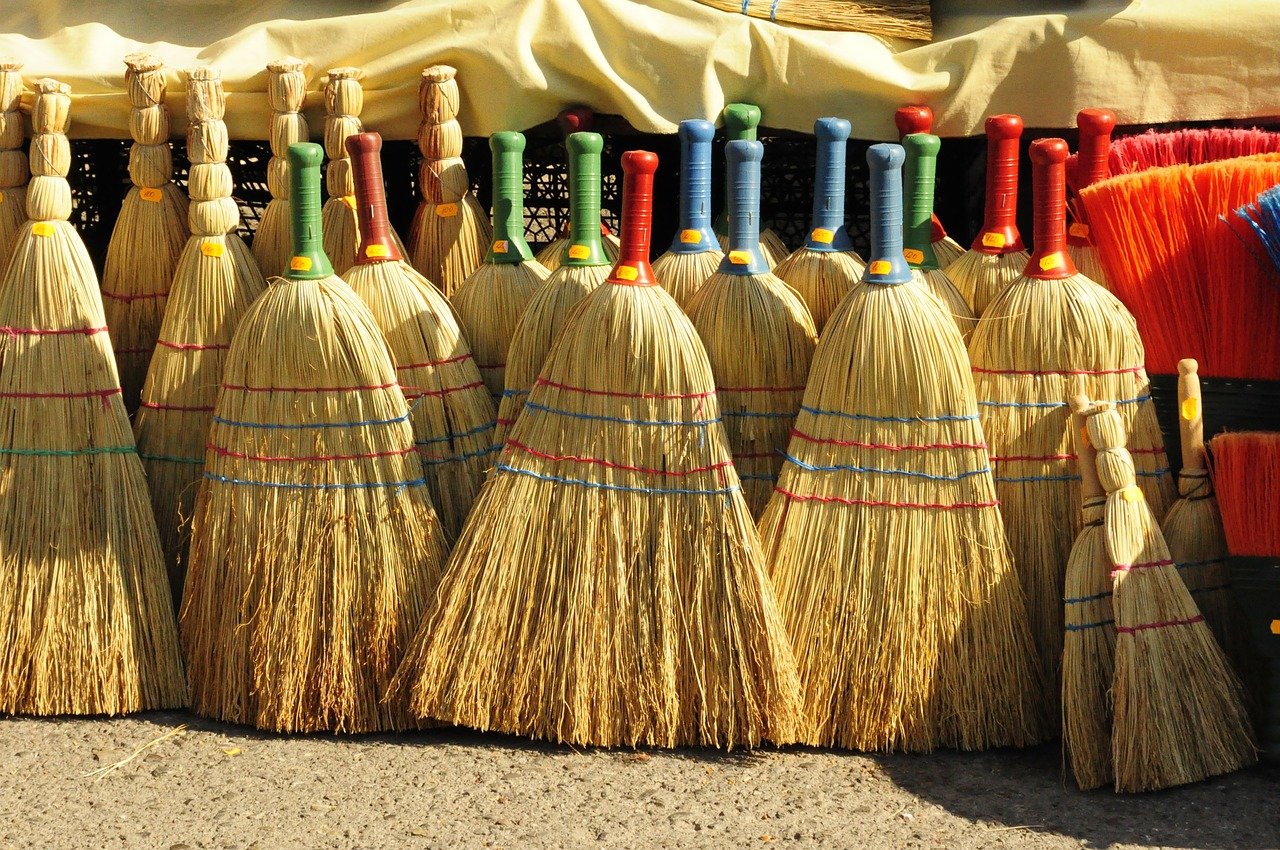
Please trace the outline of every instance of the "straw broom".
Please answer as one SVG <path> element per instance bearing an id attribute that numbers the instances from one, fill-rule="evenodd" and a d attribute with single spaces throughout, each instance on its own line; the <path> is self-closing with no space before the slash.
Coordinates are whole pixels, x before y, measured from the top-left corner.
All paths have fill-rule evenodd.
<path id="1" fill-rule="evenodd" d="M 725 421 L 725 430 L 746 501 L 755 517 L 762 511 L 772 491 L 802 395 L 817 337 L 812 318 L 799 295 L 772 273 L 760 250 L 759 219 L 760 170 L 764 147 L 758 142 L 730 141 L 727 150 L 731 224 L 730 249 L 717 272 L 707 280 L 691 300 L 686 310 L 708 352 L 717 390 L 717 400 Z"/>
<path id="2" fill-rule="evenodd" d="M 572 209 L 570 219 L 566 221 L 559 236 L 541 249 L 534 257 L 552 273 L 559 268 L 564 252 L 572 240 Z M 566 146 L 571 135 L 580 132 L 590 132 L 594 116 L 590 109 L 583 107 L 576 107 L 560 111 L 557 122 L 565 136 Z M 617 260 L 620 243 L 617 237 L 609 231 L 602 222 L 600 228 L 604 250 L 608 258 L 610 267 Z M 569 186 L 570 203 L 572 206 L 572 185 Z M 572 183 L 572 175 L 568 179 Z"/>
<path id="3" fill-rule="evenodd" d="M 409 238 L 413 266 L 448 296 L 482 265 L 492 236 L 488 217 L 472 193 L 465 165 L 461 157 L 463 140 L 460 126 L 456 119 L 460 100 L 455 68 L 437 64 L 422 71 L 418 102 L 423 116 L 418 131 L 418 146 L 423 158 L 418 183 L 422 199 L 415 214 Z"/>
<path id="4" fill-rule="evenodd" d="M 819 334 L 838 303 L 861 277 L 865 264 L 855 251 L 845 225 L 846 147 L 852 127 L 847 120 L 835 118 L 822 118 L 815 121 L 814 131 L 817 138 L 817 154 L 811 231 L 805 245 L 777 264 L 773 273 L 799 294 L 807 305 Z"/>
<path id="5" fill-rule="evenodd" d="M 966 343 L 976 324 L 976 319 L 965 298 L 941 268 L 931 240 L 937 153 L 940 148 L 940 140 L 937 136 L 921 133 L 908 135 L 902 142 L 906 152 L 903 186 L 906 199 L 904 226 L 904 255 L 914 273 L 939 300 L 952 318 Z"/>
<path id="6" fill-rule="evenodd" d="M 563 261 L 533 296 L 516 327 L 507 353 L 504 390 L 498 412 L 497 443 L 501 445 L 518 417 L 546 359 L 568 318 L 581 301 L 608 278 L 612 265 L 602 240 L 600 226 L 601 171 L 600 160 L 604 140 L 596 133 L 578 132 L 571 135 L 566 142 L 569 155 L 572 237 L 563 254 Z"/>
<path id="7" fill-rule="evenodd" d="M 731 103 L 726 106 L 723 113 L 724 126 L 727 141 L 743 140 L 748 141 L 757 141 L 757 128 L 761 119 L 761 111 L 757 105 L 743 103 Z M 771 269 L 788 256 L 789 252 L 781 238 L 771 229 L 764 229 L 760 235 L 760 250 Z M 726 203 L 724 212 L 717 218 L 715 227 L 722 251 L 728 251 L 731 234 L 731 224 L 729 220 L 729 211 L 732 203 L 726 186 Z"/>
<path id="8" fill-rule="evenodd" d="M 414 437 L 426 478 L 428 491 L 450 540 L 457 537 L 498 447 L 494 437 L 495 409 L 458 322 L 444 296 L 404 260 L 404 252 L 393 237 L 388 218 L 380 159 L 381 139 L 377 133 L 361 133 L 346 140 L 353 168 L 362 241 L 356 262 L 343 278 L 368 306 L 385 337 L 411 410 Z"/>
<path id="9" fill-rule="evenodd" d="M 932 133 L 933 121 L 933 112 L 928 106 L 919 105 L 899 107 L 895 112 L 895 123 L 899 132 L 900 140 L 913 133 Z M 949 235 L 935 212 L 931 217 L 931 240 L 940 268 L 945 268 L 965 253 L 965 249 Z"/>
<path id="10" fill-rule="evenodd" d="M 1105 539 L 1113 567 L 1113 605 L 1116 633 L 1112 748 L 1116 790 L 1126 792 L 1157 790 L 1240 769 L 1257 761 L 1241 685 L 1178 574 L 1151 508 L 1135 483 L 1133 458 L 1125 448 L 1124 421 L 1111 404 L 1091 405 L 1085 397 L 1077 395 L 1072 404 L 1088 418 L 1089 437 L 1098 452 L 1098 475 L 1108 494 L 1105 512 Z"/>
<path id="11" fill-rule="evenodd" d="M 425 621 L 398 677 L 412 692 L 415 712 L 455 723 L 581 745 L 735 747 L 795 740 L 799 706 L 796 670 L 764 569 L 762 551 L 721 430 L 710 366 L 691 323 L 657 282 L 648 263 L 655 154 L 633 150 L 622 155 L 624 186 L 621 257 L 608 282 L 586 297 L 565 326 L 453 553 L 432 615 Z"/>
<path id="12" fill-rule="evenodd" d="M 1077 125 L 1079 132 L 1079 152 L 1068 159 L 1067 168 L 1068 186 L 1072 195 L 1070 206 L 1073 221 L 1068 229 L 1067 250 L 1080 272 L 1105 288 L 1110 288 L 1097 248 L 1092 239 L 1087 217 L 1077 193 L 1082 189 L 1109 177 L 1110 138 L 1117 121 L 1115 113 L 1106 109 L 1084 109 L 1077 114 Z"/>
<path id="13" fill-rule="evenodd" d="M 724 256 L 711 225 L 711 194 L 712 142 L 715 131 L 714 125 L 704 119 L 689 119 L 680 122 L 678 129 L 681 152 L 678 229 L 670 247 L 652 265 L 656 279 L 683 308 L 702 285 L 718 268 Z"/>
<path id="14" fill-rule="evenodd" d="M 983 426 L 996 472 L 995 481 L 1013 555 L 1021 577 L 1043 671 L 1055 696 L 1063 644 L 1063 590 L 1066 561 L 1081 525 L 1078 474 L 1071 442 L 1067 401 L 1077 391 L 1117 402 L 1134 438 L 1129 446 L 1137 459 L 1139 480 L 1153 510 L 1162 511 L 1172 500 L 1174 491 L 1143 365 L 1143 348 L 1132 316 L 1112 294 L 1076 272 L 1065 250 L 1065 141 L 1042 138 L 1031 145 L 1035 195 L 1035 251 L 1022 275 L 992 302 L 978 324 L 969 346 Z"/>
<path id="15" fill-rule="evenodd" d="M 175 624 L 169 600 L 162 552 L 121 394 L 96 277 L 87 251 L 71 224 L 70 147 L 65 134 L 70 104 L 69 87 L 51 79 L 36 82 L 31 160 L 33 176 L 26 197 L 29 221 L 21 227 L 9 267 L 0 283 L 0 481 L 0 615 L 4 636 L 0 644 L 0 714 L 116 714 L 184 705 L 185 692 Z"/>
<path id="16" fill-rule="evenodd" d="M 494 205 L 493 216 L 493 241 L 483 264 L 460 285 L 450 298 L 453 307 L 476 356 L 481 373 L 495 405 L 499 404 L 504 389 L 506 356 L 512 336 L 531 298 L 549 276 L 549 272 L 535 260 L 524 236 L 523 183 L 522 153 L 525 147 L 525 137 L 520 133 L 505 131 L 491 135 L 490 142 L 493 158 Z"/>
<path id="17" fill-rule="evenodd" d="M 1178 391 L 1182 465 L 1177 481 L 1179 498 L 1170 506 L 1162 521 L 1162 532 L 1180 575 L 1213 632 L 1216 640 L 1242 674 L 1251 666 L 1247 634 L 1244 630 L 1244 621 L 1232 598 L 1223 523 L 1209 473 L 1204 443 L 1203 409 L 1197 363 L 1194 359 L 1184 359 L 1178 363 Z"/>
<path id="18" fill-rule="evenodd" d="M 1113 781 L 1111 758 L 1111 688 L 1114 671 L 1115 631 L 1112 604 L 1111 562 L 1106 550 L 1104 524 L 1105 491 L 1098 479 L 1095 450 L 1089 442 L 1084 417 L 1074 413 L 1071 422 L 1080 473 L 1084 522 L 1071 548 L 1065 570 L 1064 611 L 1064 644 L 1062 662 L 1062 739 L 1064 760 L 1082 791 L 1098 787 Z"/>
<path id="19" fill-rule="evenodd" d="M 839 2 L 804 0 L 696 0 L 703 5 L 736 15 L 741 14 L 760 19 L 822 30 L 865 32 L 889 38 L 902 38 L 928 41 L 932 38 L 932 23 L 929 4 L 920 0 L 898 0 L 867 2 L 843 0 Z"/>
<path id="20" fill-rule="evenodd" d="M 347 138 L 363 131 L 360 116 L 363 106 L 363 92 L 360 81 L 364 71 L 353 67 L 329 69 L 324 89 L 324 97 L 326 113 L 324 123 L 324 148 L 329 161 L 326 170 L 326 185 L 328 198 L 323 208 L 324 251 L 333 265 L 335 274 L 342 276 L 355 262 L 360 240 L 354 197 L 355 187 L 345 143 Z"/>
<path id="21" fill-rule="evenodd" d="M 259 221 L 252 244 L 254 256 L 261 271 L 268 279 L 282 275 L 287 267 L 292 249 L 291 217 L 287 149 L 292 144 L 309 139 L 307 122 L 301 113 L 306 91 L 305 65 L 301 59 L 286 57 L 268 64 L 268 101 L 273 113 L 269 136 L 272 155 L 267 167 L 267 184 L 271 197 Z"/>
<path id="22" fill-rule="evenodd" d="M 166 83 L 162 60 L 148 54 L 132 54 L 124 59 L 127 67 L 125 85 L 130 101 L 130 131 L 134 141 L 130 152 L 129 171 L 133 184 L 124 200 L 107 249 L 102 282 L 105 315 L 117 361 L 125 405 L 131 412 L 137 404 L 166 308 L 167 298 L 178 260 L 189 233 L 187 200 L 172 180 L 169 114 L 164 102 Z"/>
<path id="23" fill-rule="evenodd" d="M 1019 144 L 1024 124 L 1019 116 L 1006 114 L 988 117 L 985 124 L 988 143 L 985 208 L 983 228 L 972 244 L 970 250 L 946 267 L 946 273 L 969 303 L 975 316 L 981 317 L 989 305 L 1005 288 L 1022 274 L 1028 260 L 1016 222 Z"/>
<path id="24" fill-rule="evenodd" d="M 409 411 L 381 332 L 369 310 L 333 272 L 321 248 L 320 145 L 301 143 L 288 148 L 295 247 L 287 275 L 254 303 L 236 330 L 226 362 L 191 539 L 191 559 L 180 620 L 195 713 L 277 732 L 366 732 L 412 726 L 402 701 L 389 699 L 388 683 L 435 590 L 446 553 L 443 531 L 432 507 L 413 440 Z"/>
<path id="25" fill-rule="evenodd" d="M 17 235 L 26 218 L 26 188 L 29 178 L 27 155 L 23 149 L 24 132 L 20 101 L 24 86 L 21 74 L 23 64 L 11 58 L 0 59 L 0 278 L 5 273 Z"/>
<path id="26" fill-rule="evenodd" d="M 233 194 L 233 179 L 227 165 L 228 137 L 224 122 L 225 98 L 219 71 L 207 67 L 187 72 L 188 155 L 190 163 L 188 189 L 191 199 L 189 220 L 193 233 L 179 258 L 155 352 L 148 369 L 135 422 L 135 433 L 166 558 L 175 610 L 180 605 L 185 575 L 186 546 L 198 488 L 204 472 L 205 449 L 226 356 L 236 326 L 250 305 L 267 287 L 249 249 L 236 232 L 241 218 Z"/>
<path id="27" fill-rule="evenodd" d="M 897 144 L 871 147 L 872 253 L 864 281 L 853 289 L 830 319 L 815 354 L 809 383 L 776 491 L 759 524 L 782 613 L 792 639 L 805 693 L 805 742 L 859 749 L 927 751 L 941 745 L 967 749 L 1036 743 L 1041 737 L 1041 690 L 1022 595 L 1006 546 L 963 343 L 952 319 L 908 267 L 902 255 L 901 169 L 905 153 Z"/>

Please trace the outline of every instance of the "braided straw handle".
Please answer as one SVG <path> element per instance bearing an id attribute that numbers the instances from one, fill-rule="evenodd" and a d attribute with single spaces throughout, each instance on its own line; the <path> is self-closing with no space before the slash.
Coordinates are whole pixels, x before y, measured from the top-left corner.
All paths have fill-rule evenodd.
<path id="1" fill-rule="evenodd" d="M 1179 494 L 1183 497 L 1207 497 L 1213 493 L 1212 482 L 1208 471 L 1204 437 L 1203 407 L 1197 360 L 1187 358 L 1178 362 L 1178 413 L 1182 462 L 1182 468 L 1178 477 Z"/>
<path id="2" fill-rule="evenodd" d="M 24 86 L 21 74 L 22 63 L 12 59 L 0 60 L 0 189 L 9 189 L 23 186 L 28 182 L 30 175 L 26 153 L 23 149 L 24 137 L 23 117 L 20 110 L 20 101 Z"/>
<path id="3" fill-rule="evenodd" d="M 418 132 L 418 146 L 423 158 L 419 174 L 419 185 L 423 199 L 432 204 L 458 203 L 469 190 L 469 181 L 462 158 L 462 132 L 456 117 L 459 111 L 460 97 L 455 68 L 444 65 L 436 65 L 423 70 L 419 93 L 419 101 L 422 118 Z"/>
<path id="4" fill-rule="evenodd" d="M 28 219 L 38 222 L 69 219 L 72 211 L 71 190 L 66 178 L 70 168 L 70 148 L 66 133 L 69 123 L 70 87 L 53 79 L 43 78 L 35 84 L 36 98 L 32 114 L 33 135 L 30 152 L 31 179 L 27 195 Z"/>
<path id="5" fill-rule="evenodd" d="M 304 103 L 306 87 L 305 65 L 300 59 L 286 57 L 269 64 L 268 95 L 269 104 L 273 112 L 269 136 L 272 156 L 268 164 L 267 181 L 269 191 L 273 199 L 287 200 L 290 196 L 290 185 L 287 152 L 290 145 L 307 140 L 309 136 L 307 123 L 300 111 Z"/>
<path id="6" fill-rule="evenodd" d="M 144 200 L 159 202 L 162 196 L 158 190 L 171 180 L 173 171 L 171 152 L 168 144 L 170 131 L 169 114 L 165 104 L 166 82 L 162 60 L 149 54 L 135 53 L 126 57 L 125 87 L 130 101 L 129 130 L 134 142 L 130 149 L 129 170 L 131 181 L 137 186 L 145 190 L 142 194 Z"/>
<path id="7" fill-rule="evenodd" d="M 326 188 L 330 198 L 346 198 L 348 204 L 354 206 L 355 185 L 345 141 L 363 130 L 359 116 L 363 108 L 363 91 L 360 82 L 364 72 L 357 68 L 345 67 L 329 70 L 324 91 L 326 114 L 324 125 L 324 148 L 329 160 L 326 172 Z"/>
<path id="8" fill-rule="evenodd" d="M 239 207 L 232 197 L 233 188 L 232 175 L 226 163 L 228 148 L 228 131 L 223 120 L 226 102 L 219 69 L 200 68 L 187 71 L 187 106 L 189 121 L 187 148 L 190 165 L 188 192 L 191 202 L 188 209 L 188 222 L 191 233 L 197 236 L 221 236 L 236 229 L 240 221 Z"/>

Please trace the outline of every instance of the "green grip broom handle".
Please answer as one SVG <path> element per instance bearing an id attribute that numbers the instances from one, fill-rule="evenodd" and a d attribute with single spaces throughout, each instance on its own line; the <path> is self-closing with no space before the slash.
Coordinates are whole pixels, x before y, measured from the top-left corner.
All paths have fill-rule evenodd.
<path id="1" fill-rule="evenodd" d="M 492 264 L 516 264 L 533 259 L 533 254 L 524 237 L 524 214 L 523 161 L 522 154 L 525 149 L 525 138 L 520 132 L 500 131 L 489 137 L 492 154 L 494 195 L 493 208 L 493 240 L 485 261 Z"/>
<path id="2" fill-rule="evenodd" d="M 601 155 L 603 148 L 603 139 L 599 134 L 588 132 L 574 132 L 566 139 L 569 161 L 571 212 L 571 226 L 570 239 L 562 254 L 562 265 L 572 267 L 606 266 L 612 264 L 605 252 L 601 234 Z"/>
<path id="3" fill-rule="evenodd" d="M 904 252 L 911 268 L 926 271 L 939 269 L 939 264 L 932 242 L 933 231 L 932 218 L 935 191 L 936 163 L 940 145 L 939 137 L 925 133 L 907 135 L 902 142 L 906 155 L 904 171 L 904 188 L 906 203 L 904 237 Z"/>
<path id="4" fill-rule="evenodd" d="M 286 151 L 290 169 L 292 229 L 293 233 L 293 254 L 285 274 L 288 279 L 299 280 L 321 279 L 333 275 L 333 268 L 323 249 L 321 183 L 321 168 L 324 158 L 323 148 L 319 144 L 305 142 L 291 144 Z"/>

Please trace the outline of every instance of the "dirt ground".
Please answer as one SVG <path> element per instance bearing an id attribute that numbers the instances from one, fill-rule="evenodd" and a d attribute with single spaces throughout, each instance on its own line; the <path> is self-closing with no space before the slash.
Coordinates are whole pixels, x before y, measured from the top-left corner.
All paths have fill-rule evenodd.
<path id="1" fill-rule="evenodd" d="M 273 736 L 200 720 L 183 713 L 155 713 L 121 720 L 0 719 L 0 848 L 213 848 L 708 847 L 991 848 L 1280 848 L 1279 775 L 1260 768 L 1169 792 L 1133 797 L 1079 792 L 1061 780 L 1057 747 L 975 754 L 943 752 L 927 756 L 870 756 L 802 749 L 727 755 L 711 751 L 583 752 L 503 736 L 453 730 L 355 738 Z"/>

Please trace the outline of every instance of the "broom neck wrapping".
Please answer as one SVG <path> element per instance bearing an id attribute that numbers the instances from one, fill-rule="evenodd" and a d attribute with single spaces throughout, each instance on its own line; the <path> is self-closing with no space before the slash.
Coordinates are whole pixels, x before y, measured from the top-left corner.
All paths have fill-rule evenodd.
<path id="1" fill-rule="evenodd" d="M 767 273 L 770 268 L 760 248 L 760 180 L 763 145 L 757 141 L 735 140 L 726 145 L 727 181 L 729 192 L 729 219 L 730 233 L 728 250 L 719 267 L 719 272 L 739 276 Z"/>
<path id="2" fill-rule="evenodd" d="M 492 151 L 494 196 L 493 207 L 493 239 L 485 261 L 492 264 L 516 264 L 533 259 L 533 254 L 524 237 L 524 216 L 523 163 L 522 154 L 525 148 L 525 137 L 519 132 L 503 131 L 491 135 L 490 146 Z"/>
<path id="3" fill-rule="evenodd" d="M 571 211 L 570 222 L 570 239 L 562 254 L 561 265 L 569 267 L 586 267 L 610 265 L 601 236 L 601 155 L 604 141 L 599 134 L 588 132 L 575 132 L 566 139 L 570 184 Z"/>
<path id="4" fill-rule="evenodd" d="M 1024 273 L 1028 277 L 1039 279 L 1061 279 L 1077 274 L 1074 264 L 1066 250 L 1066 207 L 1065 164 L 1069 152 L 1067 144 L 1063 139 L 1040 139 L 1032 144 L 1030 153 L 1033 169 L 1034 234 L 1035 248 Z"/>
<path id="5" fill-rule="evenodd" d="M 718 243 L 712 230 L 710 213 L 711 199 L 712 142 L 715 130 L 711 122 L 699 118 L 680 122 L 678 133 L 681 147 L 681 159 L 679 197 L 679 228 L 671 244 L 670 251 L 677 254 L 695 254 L 718 249 Z"/>
<path id="6" fill-rule="evenodd" d="M 1023 127 L 1022 119 L 1015 115 L 998 115 L 987 118 L 986 127 L 988 142 L 985 208 L 983 229 L 972 243 L 972 250 L 989 255 L 998 255 L 1023 250 L 1024 246 L 1016 224 L 1019 142 Z"/>
<path id="7" fill-rule="evenodd" d="M 939 263 L 933 245 L 933 209 L 936 173 L 936 159 L 941 144 L 937 136 L 924 133 L 908 135 L 903 141 L 906 157 L 903 182 L 907 203 L 904 232 L 905 240 L 904 254 L 911 268 L 927 271 L 939 269 Z"/>
<path id="8" fill-rule="evenodd" d="M 404 259 L 393 237 L 387 209 L 383 176 L 380 160 L 381 138 L 378 133 L 361 133 L 348 137 L 344 143 L 350 158 L 353 173 L 357 216 L 361 240 L 355 260 L 357 266 Z"/>
<path id="9" fill-rule="evenodd" d="M 864 282 L 881 285 L 895 285 L 911 280 L 911 271 L 903 254 L 902 176 L 901 171 L 906 156 L 902 146 L 894 144 L 877 144 L 868 149 L 867 160 L 870 168 L 871 232 L 871 254 L 864 278 Z"/>
<path id="10" fill-rule="evenodd" d="M 622 156 L 621 163 L 624 175 L 623 190 L 623 206 L 621 226 L 619 258 L 607 280 L 611 284 L 637 286 L 656 286 L 657 282 L 649 262 L 652 224 L 652 211 L 654 176 L 658 165 L 658 155 L 647 151 L 627 151 Z"/>
<path id="11" fill-rule="evenodd" d="M 817 142 L 817 155 L 811 231 L 805 246 L 808 250 L 824 252 L 849 251 L 853 244 L 845 226 L 845 200 L 847 143 L 852 127 L 847 120 L 836 118 L 823 118 L 814 123 Z"/>
<path id="12" fill-rule="evenodd" d="M 1085 109 L 1078 112 L 1079 145 L 1075 165 L 1073 186 L 1076 191 L 1108 178 L 1110 174 L 1109 162 L 1111 134 L 1116 124 L 1116 115 L 1107 109 Z M 1077 247 L 1092 246 L 1086 215 L 1082 205 L 1077 201 L 1071 205 L 1074 221 L 1068 232 L 1068 244 Z"/>
<path id="13" fill-rule="evenodd" d="M 323 147 L 314 143 L 294 143 L 289 146 L 287 153 L 290 169 L 291 206 L 293 251 L 285 277 L 295 280 L 319 279 L 333 275 L 333 269 L 322 247 L 321 165 L 324 158 Z"/>

